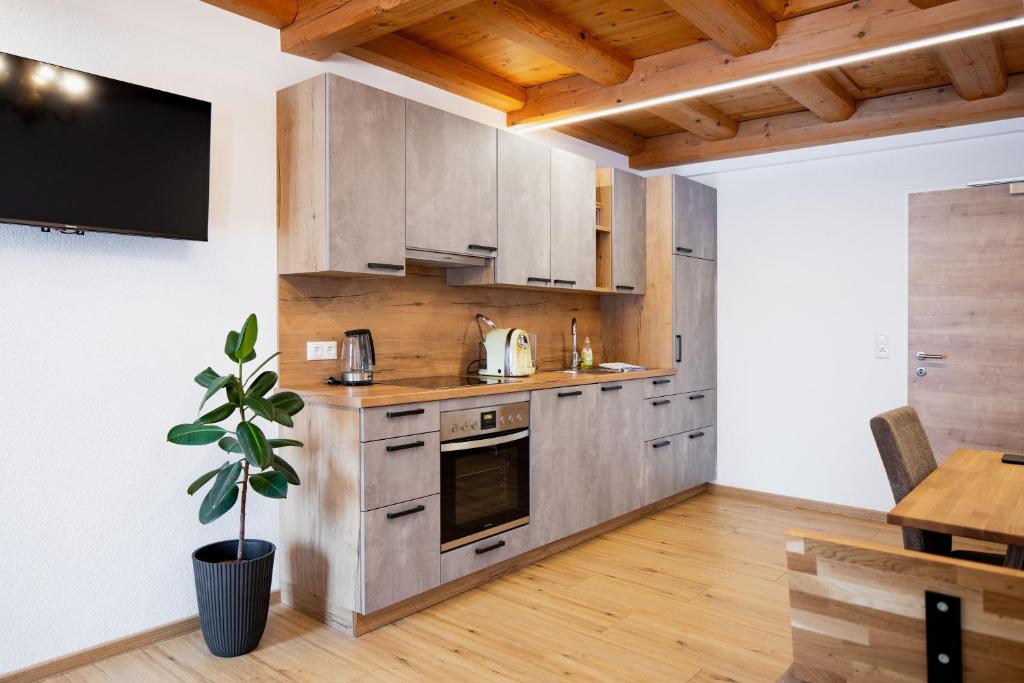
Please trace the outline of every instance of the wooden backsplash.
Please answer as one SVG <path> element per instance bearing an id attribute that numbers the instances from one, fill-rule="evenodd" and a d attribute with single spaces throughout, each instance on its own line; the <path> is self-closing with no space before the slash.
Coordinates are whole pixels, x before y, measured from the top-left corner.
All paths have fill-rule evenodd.
<path id="1" fill-rule="evenodd" d="M 329 375 L 337 375 L 340 370 L 342 343 L 345 329 L 368 328 L 373 334 L 377 358 L 375 379 L 461 374 L 478 354 L 479 334 L 474 315 L 484 313 L 500 327 L 518 327 L 538 334 L 538 363 L 542 369 L 567 366 L 571 350 L 570 320 L 577 317 L 579 347 L 589 335 L 596 363 L 603 361 L 601 300 L 598 295 L 474 287 L 448 287 L 443 270 L 410 267 L 406 277 L 384 278 L 358 278 L 291 276 L 279 276 L 279 318 L 282 385 L 295 386 L 321 382 Z M 338 361 L 305 361 L 306 341 L 339 340 Z"/>

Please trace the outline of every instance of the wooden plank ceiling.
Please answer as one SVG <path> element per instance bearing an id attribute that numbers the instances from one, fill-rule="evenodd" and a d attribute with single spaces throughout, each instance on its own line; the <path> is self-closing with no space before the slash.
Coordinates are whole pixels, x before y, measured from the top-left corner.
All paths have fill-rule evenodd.
<path id="1" fill-rule="evenodd" d="M 341 52 L 505 111 L 509 125 L 553 123 L 569 116 L 586 115 L 658 97 L 896 45 L 1024 16 L 1023 0 L 502 0 L 203 0 L 281 30 L 282 51 L 320 60 Z M 1024 116 L 1024 27 L 830 69 L 556 127 L 560 131 L 630 156 L 631 167 L 646 169 L 993 120 Z"/>

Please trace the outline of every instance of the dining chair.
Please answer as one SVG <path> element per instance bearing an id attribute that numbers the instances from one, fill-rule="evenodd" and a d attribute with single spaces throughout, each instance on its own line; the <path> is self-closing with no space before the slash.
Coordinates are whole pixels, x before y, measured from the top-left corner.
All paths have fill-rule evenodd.
<path id="1" fill-rule="evenodd" d="M 870 420 L 870 426 L 889 481 L 895 502 L 899 503 L 937 467 L 935 456 L 916 410 L 908 405 L 880 414 Z M 903 527 L 902 532 L 905 549 L 961 558 L 991 564 L 1002 564 L 1004 559 L 1002 555 L 966 550 L 952 550 L 952 535 Z"/>

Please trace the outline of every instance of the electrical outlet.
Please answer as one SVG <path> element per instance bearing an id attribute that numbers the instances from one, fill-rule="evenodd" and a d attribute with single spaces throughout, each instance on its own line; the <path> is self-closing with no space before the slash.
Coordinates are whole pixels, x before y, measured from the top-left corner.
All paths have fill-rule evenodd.
<path id="1" fill-rule="evenodd" d="M 307 360 L 313 361 L 320 360 L 335 360 L 337 357 L 337 341 L 311 341 L 307 343 Z"/>
<path id="2" fill-rule="evenodd" d="M 875 337 L 875 357 L 882 359 L 891 358 L 891 340 L 889 335 L 885 334 L 877 334 Z"/>

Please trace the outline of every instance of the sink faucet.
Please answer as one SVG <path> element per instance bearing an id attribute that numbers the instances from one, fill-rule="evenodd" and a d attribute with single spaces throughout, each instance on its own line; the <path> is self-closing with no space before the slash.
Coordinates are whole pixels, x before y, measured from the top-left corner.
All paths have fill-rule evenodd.
<path id="1" fill-rule="evenodd" d="M 573 317 L 571 322 L 572 352 L 571 361 L 571 369 L 575 370 L 579 368 L 580 362 L 580 356 L 577 347 L 577 321 L 575 317 Z"/>

